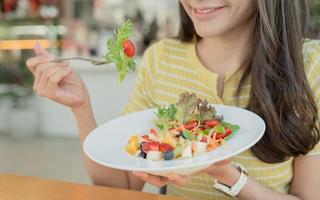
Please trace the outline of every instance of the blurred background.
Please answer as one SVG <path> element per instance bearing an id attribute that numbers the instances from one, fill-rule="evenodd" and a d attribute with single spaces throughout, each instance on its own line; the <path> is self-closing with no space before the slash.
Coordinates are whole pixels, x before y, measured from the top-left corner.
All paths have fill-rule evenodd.
<path id="1" fill-rule="evenodd" d="M 41 0 L 0 0 L 0 173 L 10 173 L 42 177 L 84 183 L 90 183 L 83 163 L 76 125 L 72 115 L 69 110 L 46 99 L 35 96 L 32 91 L 32 77 L 25 65 L 26 59 L 34 55 L 32 49 L 36 41 L 55 55 L 64 57 L 69 56 L 102 57 L 107 53 L 106 40 L 113 35 L 114 30 L 128 18 L 132 19 L 135 23 L 136 36 L 133 41 L 138 49 L 137 63 L 139 64 L 141 55 L 145 49 L 154 41 L 166 37 L 172 37 L 177 34 L 179 25 L 178 0 L 163 0 L 159 1 L 141 0 Z M 131 72 L 123 83 L 119 85 L 117 72 L 114 66 L 93 66 L 89 63 L 76 61 L 71 64 L 81 76 L 88 86 L 92 100 L 94 111 L 99 124 L 111 119 L 120 115 L 133 88 L 135 79 L 135 74 Z M 320 2 L 316 0 L 311 2 L 310 38 L 320 38 Z M 158 192 L 154 188 L 147 186 L 145 191 L 152 192 Z"/>

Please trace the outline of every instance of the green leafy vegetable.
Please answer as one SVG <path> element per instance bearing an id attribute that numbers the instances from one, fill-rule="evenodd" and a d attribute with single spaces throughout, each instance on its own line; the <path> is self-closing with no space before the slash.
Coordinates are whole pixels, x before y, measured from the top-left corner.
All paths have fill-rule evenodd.
<path id="1" fill-rule="evenodd" d="M 203 135 L 207 135 L 211 132 L 210 131 L 209 129 L 204 129 L 206 130 L 201 130 L 200 129 L 199 134 Z"/>
<path id="2" fill-rule="evenodd" d="M 180 99 L 177 104 L 177 111 L 176 118 L 179 122 L 184 124 L 185 123 L 191 120 L 194 116 L 194 115 L 199 114 L 199 112 L 197 108 L 198 105 L 201 101 L 201 99 L 197 98 L 195 94 L 189 94 L 187 91 L 180 96 Z"/>
<path id="3" fill-rule="evenodd" d="M 221 125 L 225 127 L 230 128 L 232 132 L 233 133 L 239 130 L 240 128 L 240 126 L 238 125 L 231 124 L 226 122 L 222 122 L 222 124 Z"/>
<path id="4" fill-rule="evenodd" d="M 116 66 L 119 73 L 119 82 L 123 81 L 127 74 L 129 70 L 134 71 L 135 71 L 136 67 L 136 63 L 135 63 L 133 58 L 126 55 L 124 51 L 123 45 L 126 40 L 130 37 L 134 36 L 134 32 L 133 31 L 134 25 L 132 21 L 131 20 L 127 20 L 116 32 L 116 37 L 114 38 L 110 38 L 107 42 L 107 47 L 109 51 L 105 57 L 106 59 L 106 63 L 111 63 L 111 62 L 115 63 Z"/>
<path id="5" fill-rule="evenodd" d="M 197 139 L 194 133 L 190 131 L 186 130 L 183 131 L 183 136 L 187 139 L 191 141 L 193 141 Z"/>
<path id="6" fill-rule="evenodd" d="M 224 126 L 220 125 L 214 127 L 214 131 L 217 133 L 223 133 L 224 134 L 225 133 L 225 129 Z"/>
<path id="7" fill-rule="evenodd" d="M 177 108 L 176 108 L 175 104 L 172 104 L 166 107 L 157 107 L 157 113 L 154 113 L 157 115 L 158 119 L 155 123 L 157 127 L 163 131 L 167 131 L 170 127 L 170 126 L 169 122 L 173 121 L 177 112 Z"/>
<path id="8" fill-rule="evenodd" d="M 200 117 L 202 121 L 207 120 L 211 120 L 215 117 L 216 113 L 216 112 L 215 108 L 211 105 L 210 106 L 206 100 L 202 101 L 201 102 L 198 106 L 198 109 L 200 113 Z"/>

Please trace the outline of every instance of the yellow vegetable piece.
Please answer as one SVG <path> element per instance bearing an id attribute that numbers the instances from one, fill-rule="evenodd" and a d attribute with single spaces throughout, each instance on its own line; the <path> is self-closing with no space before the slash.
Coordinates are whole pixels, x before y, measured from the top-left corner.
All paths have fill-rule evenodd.
<path id="1" fill-rule="evenodd" d="M 137 143 L 138 145 L 139 139 L 139 134 L 132 136 L 131 137 L 129 142 Z"/>
<path id="2" fill-rule="evenodd" d="M 129 154 L 134 155 L 135 155 L 136 151 L 138 150 L 138 146 L 136 142 L 131 141 L 127 144 L 126 149 L 126 150 Z"/>

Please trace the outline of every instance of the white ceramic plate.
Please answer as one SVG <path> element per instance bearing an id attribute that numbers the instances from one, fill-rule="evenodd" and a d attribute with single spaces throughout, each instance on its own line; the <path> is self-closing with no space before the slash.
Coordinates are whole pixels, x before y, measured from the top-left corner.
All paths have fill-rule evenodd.
<path id="1" fill-rule="evenodd" d="M 136 133 L 147 134 L 150 129 L 154 127 L 152 120 L 155 119 L 155 109 L 151 109 L 126 115 L 107 122 L 91 132 L 84 142 L 83 148 L 88 157 L 98 163 L 108 167 L 124 170 L 135 171 L 143 171 L 158 175 L 164 175 L 170 172 L 174 172 L 183 175 L 189 174 L 205 168 L 216 162 L 224 160 L 239 154 L 253 146 L 263 135 L 265 131 L 265 123 L 259 116 L 245 109 L 230 106 L 220 105 L 214 105 L 219 115 L 223 115 L 226 122 L 240 125 L 240 130 L 234 135 L 223 145 L 213 151 L 196 156 L 191 158 L 185 159 L 165 161 L 152 161 L 135 157 L 130 155 L 125 151 L 125 147 L 130 137 Z"/>

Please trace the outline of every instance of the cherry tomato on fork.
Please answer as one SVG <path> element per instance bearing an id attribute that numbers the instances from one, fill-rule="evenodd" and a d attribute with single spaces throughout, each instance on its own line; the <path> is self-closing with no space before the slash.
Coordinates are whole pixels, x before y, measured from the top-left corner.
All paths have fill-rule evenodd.
<path id="1" fill-rule="evenodd" d="M 123 46 L 125 54 L 129 57 L 134 57 L 136 52 L 134 44 L 128 39 L 124 41 Z"/>

